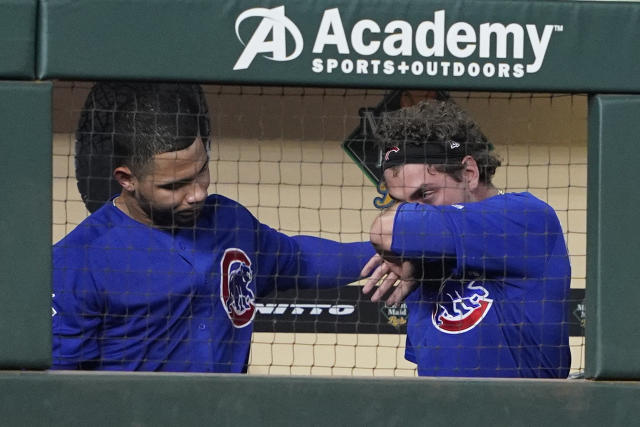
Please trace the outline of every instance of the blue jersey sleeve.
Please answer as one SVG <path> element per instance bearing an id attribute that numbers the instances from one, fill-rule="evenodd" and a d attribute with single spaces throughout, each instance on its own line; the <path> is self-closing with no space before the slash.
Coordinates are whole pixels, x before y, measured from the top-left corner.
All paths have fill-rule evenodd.
<path id="1" fill-rule="evenodd" d="M 543 202 L 526 193 L 493 197 L 479 202 L 448 206 L 433 206 L 407 203 L 398 207 L 394 223 L 392 250 L 406 258 L 421 258 L 427 261 L 446 258 L 454 258 L 456 271 L 462 275 L 468 269 L 493 277 L 542 277 L 550 257 L 557 255 L 567 257 L 562 230 L 554 210 Z"/>
<path id="2" fill-rule="evenodd" d="M 326 239 L 309 236 L 294 236 L 293 239 L 298 247 L 295 257 L 297 268 L 300 272 L 298 287 L 318 287 L 322 288 L 342 286 L 360 279 L 359 275 L 366 262 L 375 254 L 373 246 L 368 242 L 341 243 Z"/>
<path id="3" fill-rule="evenodd" d="M 259 264 L 262 271 L 258 277 L 265 275 L 264 266 L 272 266 L 270 285 L 280 290 L 298 287 L 303 288 L 327 288 L 343 286 L 358 280 L 360 271 L 368 260 L 375 254 L 373 247 L 369 242 L 342 243 L 326 239 L 303 235 L 291 237 L 272 229 L 262 223 L 260 229 L 260 260 Z M 265 289 L 262 293 L 267 293 L 272 289 Z"/>
<path id="4" fill-rule="evenodd" d="M 53 251 L 53 285 L 52 330 L 53 334 L 52 351 L 52 369 L 67 369 L 90 368 L 98 362 L 100 356 L 99 345 L 99 330 L 104 311 L 101 306 L 91 272 L 91 268 L 87 264 L 86 250 L 79 248 L 65 247 L 64 241 L 56 246 Z"/>

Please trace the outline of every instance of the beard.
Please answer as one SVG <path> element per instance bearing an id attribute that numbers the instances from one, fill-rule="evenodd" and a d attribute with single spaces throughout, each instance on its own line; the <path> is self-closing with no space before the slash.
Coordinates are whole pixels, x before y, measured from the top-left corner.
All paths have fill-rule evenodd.
<path id="1" fill-rule="evenodd" d="M 190 228 L 194 226 L 202 209 L 202 205 L 198 205 L 192 209 L 177 210 L 173 207 L 162 208 L 153 205 L 150 200 L 139 193 L 135 193 L 135 197 L 139 206 L 152 222 L 154 226 L 171 229 L 178 228 Z"/>

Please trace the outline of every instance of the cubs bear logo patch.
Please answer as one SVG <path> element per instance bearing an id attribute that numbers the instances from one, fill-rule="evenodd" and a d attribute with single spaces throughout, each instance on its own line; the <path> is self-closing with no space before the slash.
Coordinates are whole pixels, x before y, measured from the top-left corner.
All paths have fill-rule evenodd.
<path id="1" fill-rule="evenodd" d="M 463 284 L 453 281 L 448 281 L 444 285 L 440 293 L 438 303 L 436 304 L 432 314 L 432 322 L 435 327 L 442 332 L 449 334 L 458 334 L 466 332 L 472 329 L 479 324 L 491 308 L 493 301 L 489 296 L 489 292 L 483 287 L 474 281 Z"/>
<path id="2" fill-rule="evenodd" d="M 253 279 L 253 272 L 251 268 L 251 261 L 243 250 L 236 248 L 230 248 L 225 250 L 220 263 L 221 272 L 220 291 L 220 298 L 228 316 L 234 327 L 241 328 L 246 326 L 251 323 L 256 314 L 255 295 L 254 291 L 249 287 Z"/>

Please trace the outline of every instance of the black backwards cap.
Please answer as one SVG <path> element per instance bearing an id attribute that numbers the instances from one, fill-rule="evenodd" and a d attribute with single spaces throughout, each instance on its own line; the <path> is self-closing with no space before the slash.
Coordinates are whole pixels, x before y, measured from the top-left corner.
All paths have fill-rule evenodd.
<path id="1" fill-rule="evenodd" d="M 488 143 L 463 142 L 452 140 L 429 140 L 424 143 L 420 143 L 408 141 L 404 141 L 395 145 L 386 145 L 381 169 L 385 170 L 391 167 L 407 164 L 455 164 L 460 163 L 465 156 L 485 150 L 490 151 L 493 147 Z"/>

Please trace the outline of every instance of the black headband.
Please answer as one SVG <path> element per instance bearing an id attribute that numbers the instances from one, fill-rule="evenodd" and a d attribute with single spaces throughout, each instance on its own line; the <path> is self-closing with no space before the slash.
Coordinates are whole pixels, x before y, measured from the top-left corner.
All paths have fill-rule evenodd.
<path id="1" fill-rule="evenodd" d="M 465 142 L 433 140 L 422 143 L 405 142 L 392 146 L 387 146 L 385 150 L 382 165 L 383 170 L 392 167 L 407 164 L 453 164 L 460 163 L 464 157 L 470 154 L 471 148 L 479 148 L 481 144 Z M 488 145 L 482 144 L 486 149 L 490 149 Z"/>

